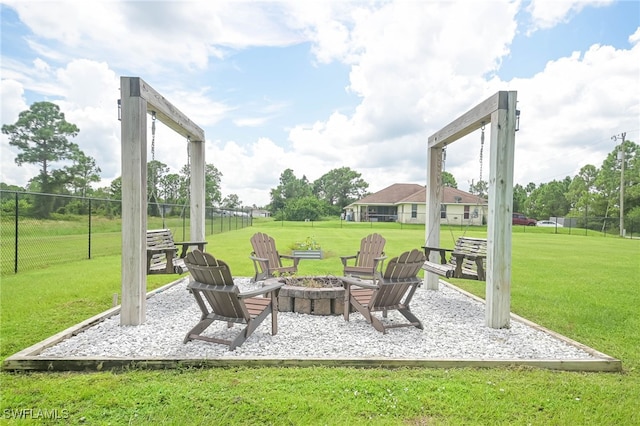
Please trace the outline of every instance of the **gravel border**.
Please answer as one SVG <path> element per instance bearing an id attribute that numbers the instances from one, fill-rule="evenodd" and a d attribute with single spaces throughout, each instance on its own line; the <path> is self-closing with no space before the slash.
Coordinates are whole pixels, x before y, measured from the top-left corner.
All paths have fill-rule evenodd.
<path id="1" fill-rule="evenodd" d="M 492 329 L 484 326 L 484 303 L 442 282 L 438 291 L 428 290 L 423 286 L 418 289 L 411 304 L 412 312 L 423 322 L 424 330 L 411 327 L 393 329 L 384 334 L 377 331 L 358 313 L 353 313 L 348 323 L 340 316 L 320 316 L 283 312 L 278 313 L 278 335 L 270 336 L 271 322 L 268 317 L 236 351 L 228 351 L 227 346 L 200 341 L 182 342 L 186 334 L 200 319 L 200 311 L 193 296 L 186 290 L 187 278 L 147 299 L 146 323 L 138 326 L 119 326 L 120 315 L 115 315 L 80 333 L 42 351 L 38 357 L 172 358 L 197 359 L 227 358 L 256 359 L 266 358 L 300 359 L 309 358 L 341 359 L 362 358 L 425 359 L 461 359 L 521 360 L 530 359 L 592 360 L 598 359 L 582 348 L 570 344 L 550 334 L 512 318 L 510 329 Z M 223 322 L 214 322 L 204 334 L 227 338 L 235 335 L 243 325 L 235 325 L 230 330 Z M 262 283 L 250 283 L 249 277 L 235 278 L 236 284 L 244 291 Z M 390 312 L 386 322 L 405 321 L 397 312 Z"/>

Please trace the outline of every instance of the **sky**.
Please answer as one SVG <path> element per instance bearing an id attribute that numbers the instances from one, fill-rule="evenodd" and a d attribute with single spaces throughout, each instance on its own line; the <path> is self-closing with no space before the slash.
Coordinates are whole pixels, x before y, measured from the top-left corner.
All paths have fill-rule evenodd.
<path id="1" fill-rule="evenodd" d="M 117 106 L 120 76 L 140 77 L 205 131 L 205 161 L 220 170 L 222 196 L 237 194 L 244 206 L 265 206 L 285 169 L 312 182 L 333 169 L 347 167 L 361 174 L 373 193 L 395 183 L 426 184 L 426 150 L 428 137 L 501 89 L 517 91 L 520 127 L 515 140 L 514 184 L 539 184 L 575 176 L 587 163 L 598 167 L 620 142 L 611 138 L 626 133 L 626 139 L 640 144 L 640 1 L 583 0 L 379 1 L 303 1 L 279 2 L 249 1 L 50 1 L 8 0 L 0 2 L 1 44 L 1 124 L 12 124 L 33 102 L 48 101 L 58 104 L 68 121 L 77 125 L 81 133 L 72 140 L 101 167 L 101 188 L 121 175 L 120 134 Z M 489 180 L 489 150 L 486 143 L 481 155 L 479 130 L 447 147 L 445 167 L 463 191 L 479 179 Z M 155 138 L 155 157 L 176 172 L 188 162 L 187 140 L 159 123 Z M 36 165 L 15 165 L 16 150 L 3 133 L 0 142 L 0 182 L 22 186 L 39 173 Z"/>

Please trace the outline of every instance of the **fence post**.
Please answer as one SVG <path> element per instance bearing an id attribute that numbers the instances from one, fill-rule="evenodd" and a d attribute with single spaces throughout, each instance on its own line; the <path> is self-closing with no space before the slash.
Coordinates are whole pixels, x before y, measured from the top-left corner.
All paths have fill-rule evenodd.
<path id="1" fill-rule="evenodd" d="M 14 242 L 15 246 L 14 251 L 14 273 L 18 273 L 18 250 L 19 246 L 18 239 L 18 229 L 19 231 L 18 224 L 19 211 L 18 202 L 18 192 L 15 192 L 15 235 Z"/>
<path id="2" fill-rule="evenodd" d="M 89 204 L 88 209 L 89 209 L 88 216 L 88 259 L 91 259 L 91 245 L 92 225 L 92 217 L 91 213 L 92 207 L 91 198 L 89 198 L 88 203 Z"/>
<path id="3" fill-rule="evenodd" d="M 182 241 L 187 241 L 185 229 L 186 225 L 186 215 L 183 209 L 182 218 Z"/>

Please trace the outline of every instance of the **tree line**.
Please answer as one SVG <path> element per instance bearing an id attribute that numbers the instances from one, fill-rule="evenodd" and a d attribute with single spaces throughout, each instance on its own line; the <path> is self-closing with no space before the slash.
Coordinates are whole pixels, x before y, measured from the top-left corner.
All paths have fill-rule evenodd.
<path id="1" fill-rule="evenodd" d="M 640 231 L 640 146 L 632 141 L 626 140 L 613 148 L 599 167 L 589 164 L 582 167 L 577 175 L 573 177 L 567 176 L 563 179 L 540 184 L 530 183 L 525 186 L 516 183 L 513 190 L 513 211 L 522 213 L 532 218 L 543 220 L 552 217 L 606 218 L 618 218 L 620 213 L 621 174 L 624 168 L 623 188 L 624 200 L 624 216 L 635 229 L 627 229 L 634 232 Z M 484 181 L 470 184 L 469 192 L 487 198 L 488 183 Z M 457 188 L 456 180 L 449 172 L 443 172 L 443 185 Z M 624 158 L 624 167 L 622 162 L 619 157 Z M 619 155 L 623 150 L 624 156 Z"/>
<path id="2" fill-rule="evenodd" d="M 95 159 L 85 154 L 78 145 L 68 140 L 79 135 L 80 130 L 75 124 L 69 123 L 57 105 L 49 102 L 36 102 L 26 111 L 21 112 L 15 124 L 2 125 L 2 132 L 9 136 L 9 144 L 17 148 L 16 164 L 34 164 L 39 166 L 39 173 L 29 180 L 26 188 L 0 183 L 0 189 L 70 195 L 117 200 L 121 199 L 121 177 L 115 178 L 108 187 L 94 189 L 91 185 L 100 181 L 100 169 Z M 583 167 L 576 176 L 539 184 L 515 185 L 513 193 L 513 210 L 538 219 L 553 217 L 619 217 L 619 200 L 622 165 L 617 154 L 624 149 L 624 216 L 640 227 L 640 146 L 626 139 L 610 152 L 599 167 L 590 164 Z M 345 166 L 330 171 L 311 183 L 304 175 L 299 179 L 289 167 L 281 173 L 278 185 L 270 190 L 270 203 L 265 207 L 275 218 L 290 220 L 318 220 L 323 217 L 340 215 L 345 206 L 367 195 L 369 185 L 358 172 Z M 183 166 L 178 173 L 171 173 L 168 165 L 156 160 L 147 163 L 147 194 L 150 214 L 159 216 L 162 205 L 189 205 L 189 164 Z M 237 194 L 222 195 L 220 187 L 222 173 L 212 164 L 205 164 L 205 206 L 239 210 L 244 207 Z M 37 197 L 27 209 L 34 217 L 48 217 L 56 208 L 52 197 Z M 468 192 L 487 197 L 488 182 L 481 180 L 470 185 Z M 444 185 L 458 188 L 455 177 L 445 170 L 441 179 Z M 65 213 L 83 213 L 66 207 Z"/>

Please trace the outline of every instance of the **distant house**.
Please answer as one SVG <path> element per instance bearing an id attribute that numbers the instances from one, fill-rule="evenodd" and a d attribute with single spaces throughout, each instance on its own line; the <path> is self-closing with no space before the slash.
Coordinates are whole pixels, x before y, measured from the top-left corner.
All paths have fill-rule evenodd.
<path id="1" fill-rule="evenodd" d="M 252 209 L 251 212 L 251 216 L 254 217 L 270 217 L 271 215 L 269 211 L 268 210 L 260 209 Z"/>
<path id="2" fill-rule="evenodd" d="M 395 221 L 403 223 L 411 223 L 424 224 L 426 220 L 426 187 L 418 184 L 405 184 L 397 183 L 348 205 L 344 208 L 346 220 L 359 222 L 380 221 Z M 480 225 L 486 223 L 487 209 L 487 200 L 483 198 L 455 188 L 444 187 L 441 195 L 441 224 Z"/>

